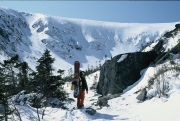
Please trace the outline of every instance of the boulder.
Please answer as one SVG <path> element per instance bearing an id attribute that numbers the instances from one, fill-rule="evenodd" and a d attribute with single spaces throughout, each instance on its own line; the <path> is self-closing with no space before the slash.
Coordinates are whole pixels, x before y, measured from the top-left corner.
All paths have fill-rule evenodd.
<path id="1" fill-rule="evenodd" d="M 90 107 L 88 108 L 86 108 L 85 112 L 89 114 L 90 115 L 94 115 L 96 112 L 96 110 Z"/>
<path id="2" fill-rule="evenodd" d="M 145 88 L 143 89 L 142 89 L 140 93 L 136 98 L 137 99 L 140 101 L 145 101 L 147 93 L 146 88 Z"/>
<path id="3" fill-rule="evenodd" d="M 175 27 L 176 29 L 180 29 L 180 24 L 176 24 Z"/>
<path id="4" fill-rule="evenodd" d="M 148 67 L 151 62 L 153 62 L 158 55 L 155 51 L 152 51 L 148 52 L 140 52 L 121 54 L 114 57 L 110 60 L 107 60 L 102 66 L 100 70 L 100 76 L 99 81 L 97 87 L 97 93 L 101 94 L 103 96 L 110 94 L 115 94 L 122 93 L 124 89 L 131 85 L 137 81 L 138 81 L 141 76 L 140 73 L 140 71 Z"/>
<path id="5" fill-rule="evenodd" d="M 108 107 L 109 105 L 108 104 L 108 100 L 111 99 L 118 97 L 122 96 L 121 95 L 121 92 L 120 94 L 116 94 L 112 95 L 102 96 L 98 97 L 98 99 L 97 103 L 100 107 L 104 107 L 104 106 Z"/>

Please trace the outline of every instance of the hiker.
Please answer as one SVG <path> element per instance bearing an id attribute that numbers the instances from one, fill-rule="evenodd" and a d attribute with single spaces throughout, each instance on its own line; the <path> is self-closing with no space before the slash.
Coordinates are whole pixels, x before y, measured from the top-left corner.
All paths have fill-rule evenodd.
<path id="1" fill-rule="evenodd" d="M 86 89 L 86 94 L 88 94 L 88 88 L 87 83 L 85 77 L 83 77 L 83 73 L 81 70 L 79 76 L 80 76 L 79 79 L 79 96 L 77 98 L 77 107 L 80 108 L 84 107 L 84 101 L 85 95 L 85 91 Z"/>

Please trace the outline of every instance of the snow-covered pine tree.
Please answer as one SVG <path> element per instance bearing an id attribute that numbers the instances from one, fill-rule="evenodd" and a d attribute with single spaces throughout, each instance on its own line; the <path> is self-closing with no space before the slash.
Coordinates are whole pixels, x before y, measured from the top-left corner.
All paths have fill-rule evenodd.
<path id="1" fill-rule="evenodd" d="M 55 59 L 51 57 L 50 52 L 48 49 L 46 49 L 43 54 L 41 58 L 37 60 L 38 64 L 36 67 L 37 72 L 33 75 L 35 75 L 35 79 L 34 77 L 37 86 L 38 92 L 39 92 L 44 96 L 41 98 L 47 98 L 45 99 L 51 98 L 51 97 L 60 99 L 61 101 L 65 100 L 67 94 L 66 93 L 62 87 L 63 84 L 64 86 L 64 80 L 63 82 L 62 77 L 64 70 L 58 70 L 59 75 L 54 75 L 53 72 L 54 71 L 52 66 L 55 60 Z"/>
<path id="2" fill-rule="evenodd" d="M 50 52 L 48 49 L 46 49 L 43 54 L 41 58 L 39 59 L 38 59 L 37 63 L 38 61 L 38 66 L 36 66 L 37 73 L 36 78 L 36 80 L 38 84 L 39 91 L 42 91 L 40 92 L 47 96 L 49 94 L 45 94 L 49 92 L 48 89 L 51 84 L 55 82 L 54 81 L 52 78 L 53 74 L 52 73 L 53 69 L 52 68 L 52 64 L 54 63 L 55 59 L 51 57 Z"/>

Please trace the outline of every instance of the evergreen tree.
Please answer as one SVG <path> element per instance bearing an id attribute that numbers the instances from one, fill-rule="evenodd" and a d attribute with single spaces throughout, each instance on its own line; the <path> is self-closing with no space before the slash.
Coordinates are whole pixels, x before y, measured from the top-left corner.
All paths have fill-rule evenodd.
<path id="1" fill-rule="evenodd" d="M 64 73 L 64 70 L 59 69 L 57 72 L 59 75 L 53 76 L 55 77 L 55 81 L 56 83 L 57 84 L 54 86 L 59 88 L 56 88 L 54 92 L 52 93 L 52 97 L 56 97 L 63 101 L 64 100 L 67 98 L 67 95 L 63 88 L 63 86 L 65 83 L 65 81 L 62 77 Z"/>
<path id="2" fill-rule="evenodd" d="M 8 121 L 9 116 L 8 118 L 8 116 L 12 114 L 14 111 L 15 110 L 11 108 L 8 103 L 8 99 L 11 97 L 11 93 L 10 89 L 11 91 L 11 87 L 9 84 L 8 86 L 9 80 L 5 79 L 7 78 L 5 74 L 4 75 L 5 69 L 6 68 L 0 67 L 0 120 Z"/>
<path id="3" fill-rule="evenodd" d="M 64 75 L 64 70 L 59 69 L 57 72 L 59 75 L 56 75 L 60 78 L 57 79 L 62 80 L 62 76 Z"/>
<path id="4" fill-rule="evenodd" d="M 28 81 L 29 79 L 27 86 L 28 84 L 28 88 L 26 88 L 26 91 L 30 92 L 35 91 L 38 85 L 36 77 L 37 77 L 36 74 L 37 76 L 37 72 L 33 72 L 29 74 L 29 76 Z"/>
<path id="5" fill-rule="evenodd" d="M 37 82 L 39 86 L 39 88 L 42 92 L 43 93 L 45 92 L 48 87 L 49 87 L 53 80 L 51 79 L 52 75 L 52 70 L 53 72 L 52 65 L 54 63 L 55 59 L 51 57 L 50 52 L 50 51 L 46 49 L 44 53 L 40 59 L 39 58 L 37 62 L 40 64 L 36 67 L 37 73 L 36 77 L 37 81 Z"/>
<path id="6" fill-rule="evenodd" d="M 50 52 L 50 51 L 46 49 L 44 53 L 41 58 L 37 61 L 39 64 L 36 68 L 39 75 L 43 75 L 45 78 L 47 84 L 49 80 L 50 82 L 49 78 L 52 74 L 52 69 L 53 71 L 52 66 L 53 62 L 54 64 L 55 59 L 51 57 Z"/>
<path id="7" fill-rule="evenodd" d="M 26 62 L 22 62 L 24 63 L 20 63 L 18 66 L 19 70 L 18 78 L 19 76 L 19 87 L 18 85 L 20 92 L 22 90 L 26 90 L 26 89 L 28 85 L 28 74 L 27 76 L 28 72 L 28 64 Z"/>
<path id="8" fill-rule="evenodd" d="M 17 92 L 16 88 L 17 86 L 17 81 L 15 77 L 16 77 L 15 74 L 14 69 L 15 71 L 15 68 L 18 64 L 19 57 L 20 56 L 16 55 L 14 56 L 10 59 L 8 60 L 4 60 L 4 64 L 2 65 L 4 69 L 4 73 L 6 77 L 6 81 L 8 82 L 9 86 L 11 86 L 11 90 L 12 94 L 18 93 Z"/>

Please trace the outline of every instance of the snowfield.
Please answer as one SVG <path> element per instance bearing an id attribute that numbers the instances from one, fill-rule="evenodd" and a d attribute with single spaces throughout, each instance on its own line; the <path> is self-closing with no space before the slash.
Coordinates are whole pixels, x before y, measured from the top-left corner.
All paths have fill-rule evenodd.
<path id="1" fill-rule="evenodd" d="M 102 110 L 99 106 L 95 106 L 91 104 L 97 101 L 99 94 L 98 94 L 93 90 L 88 89 L 90 93 L 86 94 L 85 101 L 85 107 L 91 107 L 97 110 L 96 114 L 92 116 L 86 113 L 84 109 L 81 109 L 71 110 L 74 107 L 76 107 L 76 101 L 71 103 L 72 104 L 66 104 L 69 109 L 69 110 L 65 110 L 56 108 L 52 108 L 48 107 L 45 111 L 45 115 L 43 121 L 108 121 L 112 120 L 117 121 L 179 121 L 180 119 L 179 111 L 180 107 L 179 100 L 180 102 L 180 75 L 176 76 L 175 78 L 176 73 L 172 72 L 173 73 L 166 75 L 169 77 L 165 77 L 169 83 L 169 88 L 168 97 L 163 97 L 159 98 L 158 96 L 150 99 L 147 99 L 143 102 L 139 102 L 136 98 L 138 94 L 135 94 L 135 92 L 147 86 L 147 81 L 149 78 L 158 67 L 149 67 L 141 72 L 142 74 L 142 78 L 141 78 L 134 84 L 125 89 L 123 94 L 119 97 L 112 99 L 108 101 L 109 107 L 103 107 Z M 23 121 L 36 121 L 37 117 L 36 110 L 31 107 L 27 106 L 17 106 L 20 110 L 22 118 Z M 100 72 L 98 71 L 85 78 L 86 79 L 89 87 L 90 88 L 95 80 L 94 79 L 95 75 L 99 76 Z M 64 88 L 69 92 L 71 98 L 73 98 L 73 91 L 70 90 L 70 83 L 67 83 Z M 151 90 L 147 92 L 150 94 L 154 92 Z M 99 79 L 97 78 L 96 82 Z"/>

